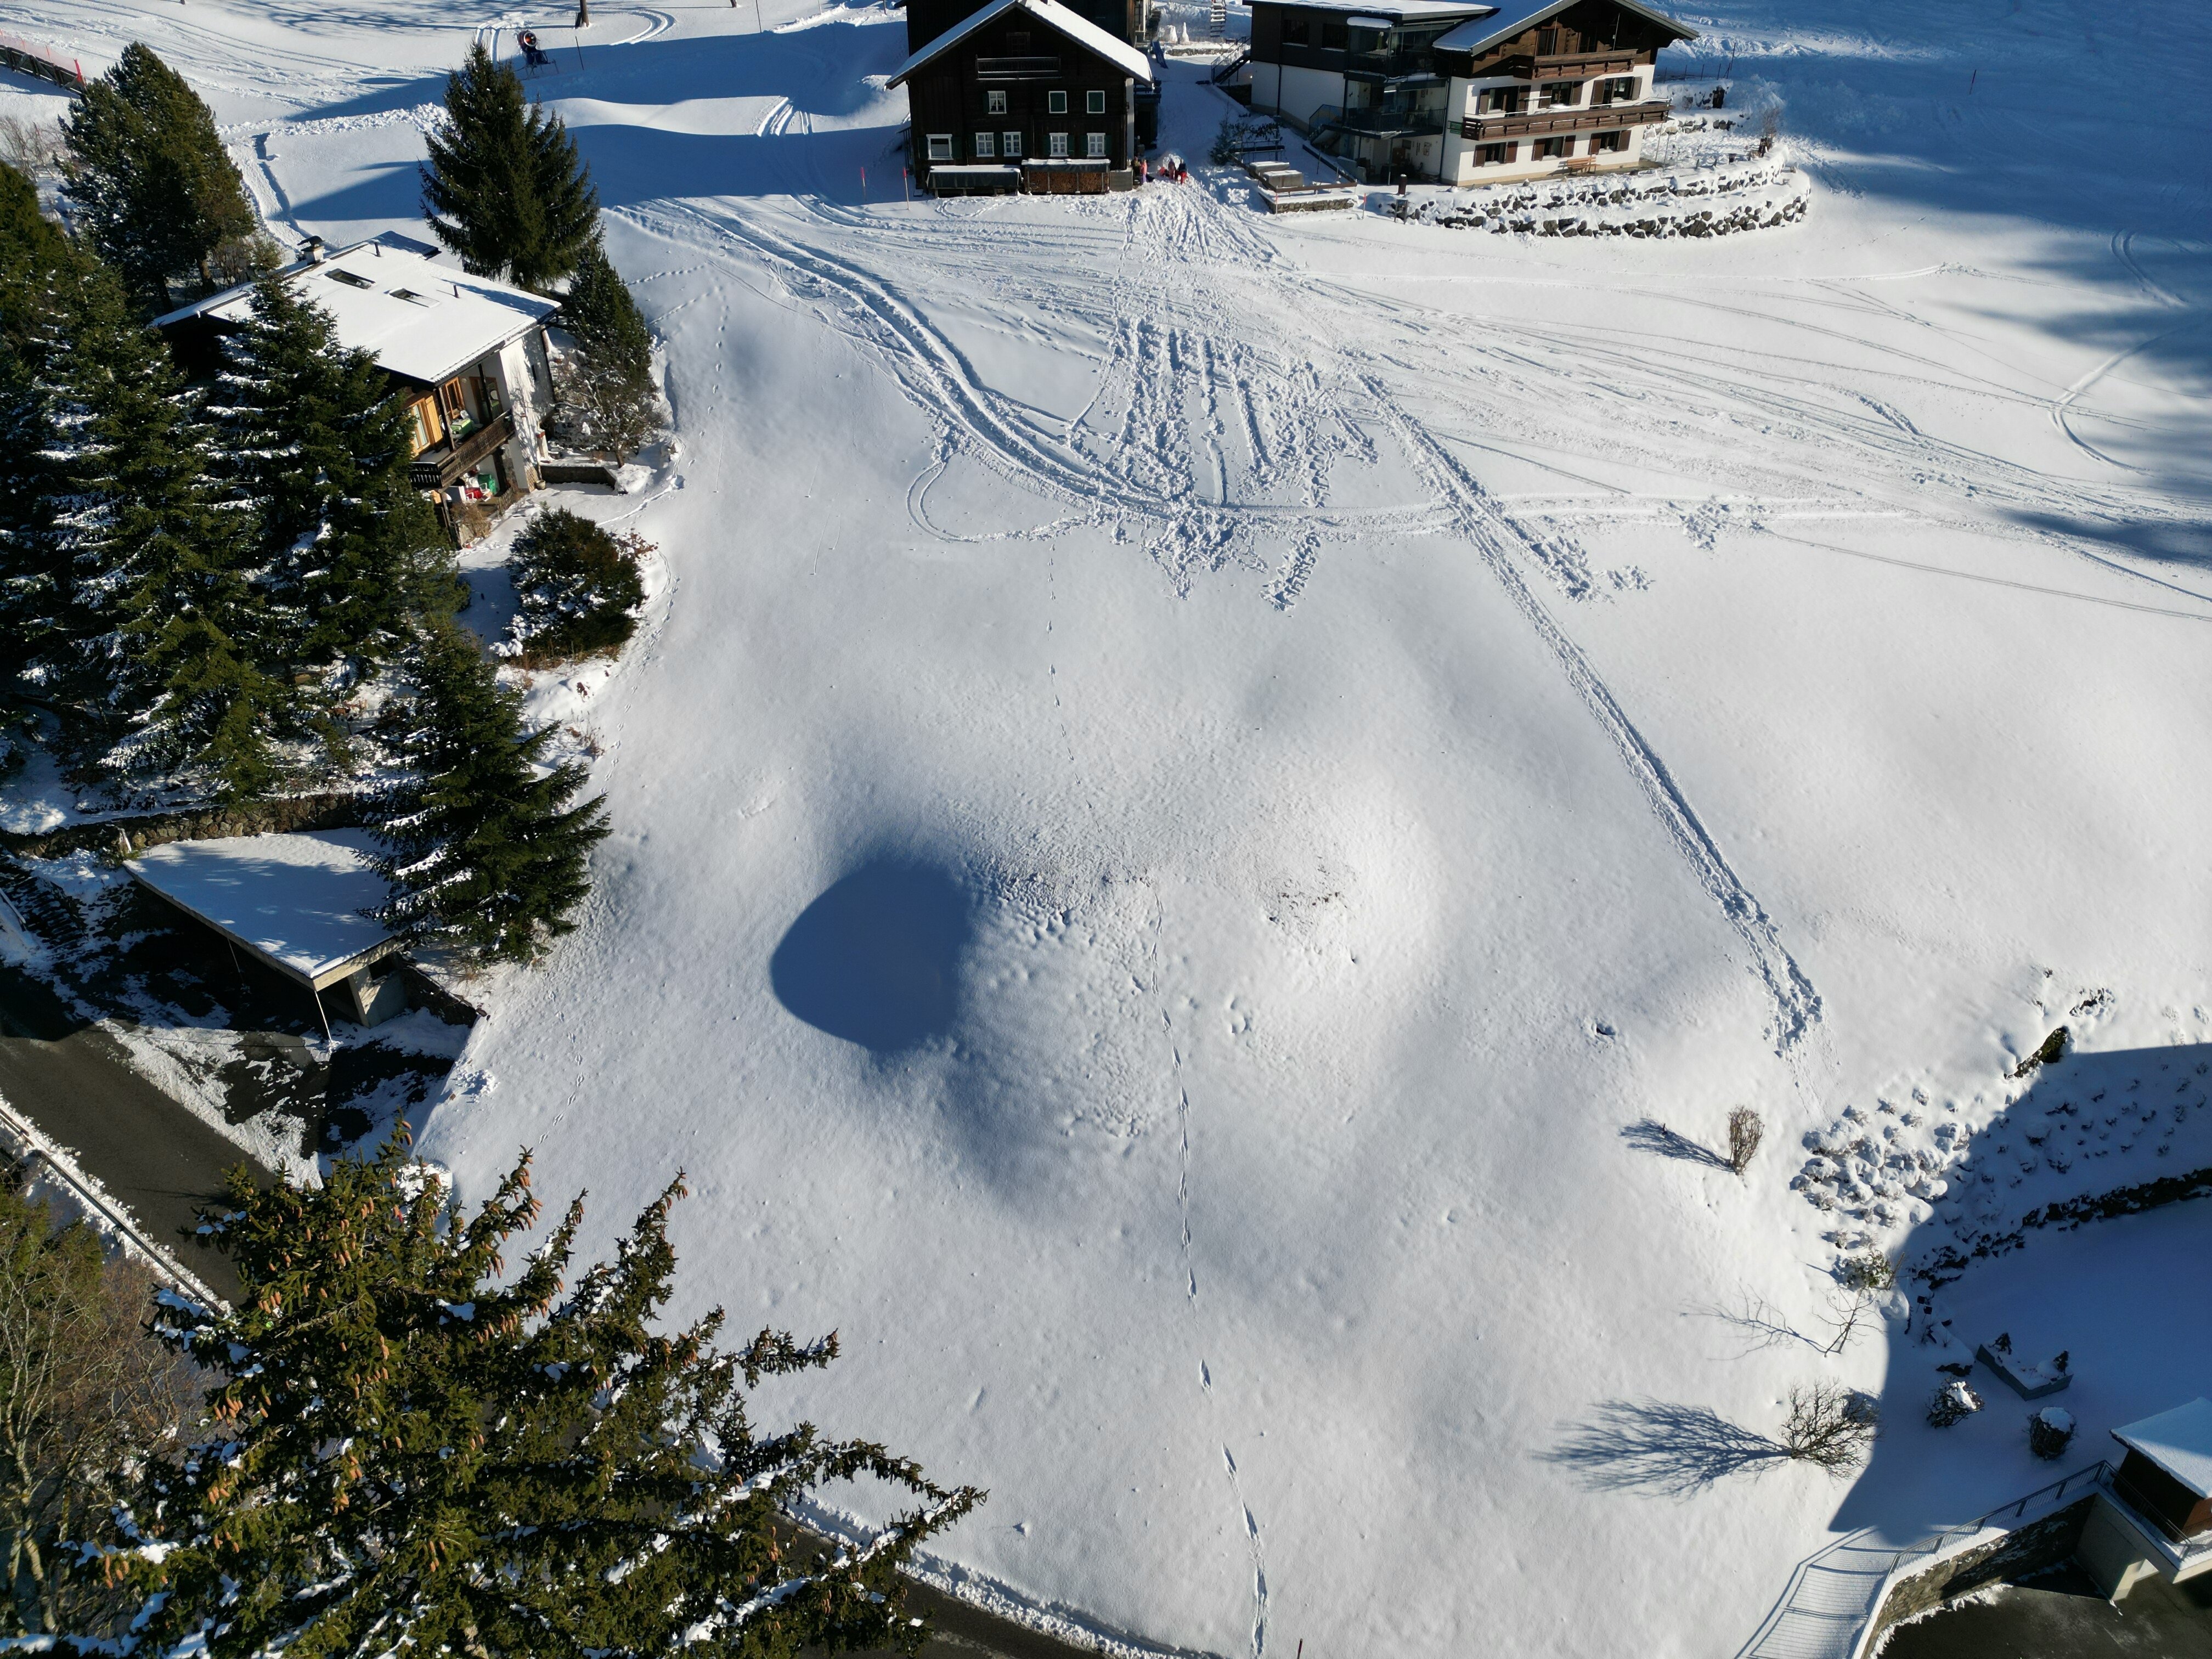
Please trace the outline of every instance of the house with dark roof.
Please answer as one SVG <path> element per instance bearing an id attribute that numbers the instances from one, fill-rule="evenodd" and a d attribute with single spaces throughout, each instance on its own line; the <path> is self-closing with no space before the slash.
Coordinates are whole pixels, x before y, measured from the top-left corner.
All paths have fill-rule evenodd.
<path id="1" fill-rule="evenodd" d="M 1152 65 L 1135 43 L 1136 0 L 1090 0 L 1091 11 L 1120 24 L 1118 32 L 1056 0 L 995 0 L 959 15 L 959 0 L 923 0 L 908 7 L 909 57 L 888 82 L 908 90 L 914 173 L 922 186 L 941 194 L 984 191 L 1095 192 L 1128 186 L 1138 145 L 1139 91 L 1153 86 Z"/>
<path id="2" fill-rule="evenodd" d="M 1362 0 L 1252 0 L 1251 106 L 1302 131 L 1317 148 L 1344 159 L 1373 182 L 1407 179 L 1467 185 L 1639 164 L 1644 130 L 1668 115 L 1669 103 L 1652 92 L 1657 52 L 1696 33 L 1637 0 L 1404 0 L 1373 5 Z"/>

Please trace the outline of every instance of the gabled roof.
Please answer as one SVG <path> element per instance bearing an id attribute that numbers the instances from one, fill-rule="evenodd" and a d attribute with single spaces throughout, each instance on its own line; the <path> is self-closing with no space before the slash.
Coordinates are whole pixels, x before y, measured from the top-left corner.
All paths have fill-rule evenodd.
<path id="1" fill-rule="evenodd" d="M 319 990 L 395 947 L 387 928 L 364 915 L 389 900 L 389 884 L 376 871 L 370 836 L 357 830 L 313 833 L 281 833 L 168 843 L 150 848 L 125 866 L 136 879 L 281 971 Z"/>
<path id="2" fill-rule="evenodd" d="M 1390 0 L 1386 3 L 1373 3 L 1371 0 L 1272 0 L 1275 3 L 1303 9 L 1347 13 L 1355 17 L 1367 15 L 1394 23 L 1427 21 L 1480 17 L 1497 9 L 1488 0 Z M 1259 0 L 1260 3 L 1271 3 L 1271 0 Z"/>
<path id="3" fill-rule="evenodd" d="M 289 287 L 331 314 L 341 345 L 366 351 L 389 374 L 435 386 L 526 332 L 558 309 L 558 302 L 495 279 L 438 263 L 402 237 L 360 242 L 321 259 L 301 261 L 280 273 Z M 251 310 L 252 284 L 232 289 L 155 319 L 164 328 L 196 318 L 219 324 L 242 324 Z"/>
<path id="4" fill-rule="evenodd" d="M 1012 10 L 1023 9 L 1097 56 L 1108 60 L 1133 77 L 1148 84 L 1154 79 L 1152 66 L 1142 52 L 1108 33 L 1055 0 L 995 0 L 913 53 L 887 81 L 886 86 L 896 87 L 920 68 Z"/>
<path id="5" fill-rule="evenodd" d="M 1449 32 L 1436 43 L 1439 50 L 1479 53 L 1569 7 L 1575 0 L 1509 0 L 1504 3 Z M 1613 3 L 1669 31 L 1676 40 L 1698 39 L 1696 31 L 1638 0 L 1613 0 Z"/>
<path id="6" fill-rule="evenodd" d="M 2212 1495 L 2212 1402 L 2200 1396 L 2190 1402 L 2111 1431 L 2115 1440 L 2147 1458 L 2198 1497 Z"/>

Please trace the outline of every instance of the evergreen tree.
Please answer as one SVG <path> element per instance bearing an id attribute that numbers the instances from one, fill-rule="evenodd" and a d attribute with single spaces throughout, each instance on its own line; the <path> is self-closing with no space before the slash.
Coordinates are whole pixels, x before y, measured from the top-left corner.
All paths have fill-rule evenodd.
<path id="1" fill-rule="evenodd" d="M 390 724 L 394 750 L 408 769 L 407 780 L 386 799 L 375 834 L 389 851 L 379 862 L 394 892 L 379 917 L 397 934 L 413 942 L 443 945 L 471 960 L 525 960 L 536 956 L 550 938 L 572 930 L 569 915 L 588 891 L 587 853 L 609 830 L 601 798 L 572 805 L 585 780 L 585 769 L 573 762 L 546 769 L 542 759 L 554 729 L 524 734 L 519 695 L 502 691 L 472 636 L 450 621 L 427 623 L 414 665 L 415 695 L 398 706 Z"/>
<path id="2" fill-rule="evenodd" d="M 563 418 L 576 440 L 611 454 L 619 465 L 659 428 L 660 416 L 659 398 L 652 374 L 650 334 L 631 295 L 595 239 L 579 264 L 562 306 L 562 319 L 578 345 L 577 354 L 564 365 L 558 389 Z"/>
<path id="3" fill-rule="evenodd" d="M 57 290 L 85 258 L 40 212 L 32 180 L 14 168 L 0 164 L 0 773 L 10 769 L 25 754 L 24 740 L 39 689 L 27 677 L 54 627 L 65 562 L 55 536 L 57 481 L 52 459 L 55 434 L 38 380 L 38 367 L 56 332 Z"/>
<path id="4" fill-rule="evenodd" d="M 282 278 L 265 276 L 258 284 L 245 327 L 226 342 L 227 365 L 218 392 L 236 482 L 252 508 L 261 583 L 290 669 L 321 672 L 336 666 L 339 688 L 393 657 L 409 639 L 410 616 L 456 609 L 461 595 L 447 541 L 432 511 L 410 482 L 411 415 L 368 353 L 341 348 L 329 315 Z"/>
<path id="5" fill-rule="evenodd" d="M 155 1462 L 124 1561 L 147 1599 L 143 1638 L 149 1651 L 359 1659 L 398 1653 L 538 1659 L 685 1654 L 784 1659 L 801 1650 L 915 1649 L 925 1632 L 904 1608 L 897 1563 L 981 1499 L 973 1488 L 945 1491 L 878 1444 L 824 1439 L 811 1425 L 757 1434 L 746 1395 L 761 1380 L 827 1365 L 836 1337 L 803 1346 L 767 1329 L 736 1352 L 720 1350 L 720 1310 L 672 1333 L 656 1329 L 677 1266 L 666 1225 L 681 1179 L 641 1214 L 615 1254 L 568 1287 L 582 1200 L 510 1278 L 502 1256 L 538 1219 L 526 1154 L 472 1217 L 409 1158 L 399 1137 L 375 1161 L 341 1160 L 320 1184 L 258 1188 L 241 1168 L 209 1222 L 244 1285 L 235 1312 L 179 1308 L 159 1328 L 213 1376 L 208 1440 L 183 1457 Z M 915 1506 L 866 1547 L 831 1552 L 799 1540 L 788 1517 L 794 1501 L 817 1486 L 860 1478 L 909 1495 Z"/>
<path id="6" fill-rule="evenodd" d="M 250 545 L 242 514 L 225 506 L 213 469 L 210 429 L 194 414 L 161 340 L 137 322 L 113 272 L 91 264 L 67 282 L 56 313 L 60 337 L 43 352 L 33 385 L 52 424 L 55 530 L 64 584 L 49 643 L 34 665 L 63 701 L 75 759 L 127 776 L 166 771 L 235 797 L 265 789 L 276 775 L 272 741 L 287 713 L 287 690 L 267 670 L 266 615 L 248 586 Z"/>
<path id="7" fill-rule="evenodd" d="M 576 266 L 597 236 L 598 195 L 560 117 L 530 104 L 512 67 L 495 62 L 480 40 L 449 80 L 446 98 L 447 127 L 428 136 L 429 161 L 422 168 L 423 214 L 435 234 L 474 274 L 504 275 L 520 286 L 541 290 Z"/>
<path id="8" fill-rule="evenodd" d="M 202 289 L 213 288 L 229 266 L 265 259 L 255 216 L 205 103 L 143 43 L 132 42 L 112 70 L 92 81 L 62 124 L 69 153 L 64 167 L 67 191 L 92 247 L 118 270 L 140 303 L 165 308 L 171 277 L 195 272 Z"/>

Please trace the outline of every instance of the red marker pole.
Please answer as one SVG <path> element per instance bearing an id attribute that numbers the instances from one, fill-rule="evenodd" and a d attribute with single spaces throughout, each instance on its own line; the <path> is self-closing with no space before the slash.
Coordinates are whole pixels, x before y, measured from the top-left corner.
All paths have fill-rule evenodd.
<path id="1" fill-rule="evenodd" d="M 865 167 L 860 167 L 860 174 L 863 198 L 864 202 L 866 198 L 866 187 Z"/>

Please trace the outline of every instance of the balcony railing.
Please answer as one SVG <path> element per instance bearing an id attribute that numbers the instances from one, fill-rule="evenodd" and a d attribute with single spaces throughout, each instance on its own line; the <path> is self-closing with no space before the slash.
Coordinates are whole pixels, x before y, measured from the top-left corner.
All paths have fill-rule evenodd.
<path id="1" fill-rule="evenodd" d="M 1308 131 L 1317 137 L 1333 129 L 1364 137 L 1426 137 L 1442 135 L 1447 124 L 1442 109 L 1425 111 L 1377 105 L 1348 110 L 1336 106 L 1322 106 L 1315 110 L 1308 121 Z"/>
<path id="2" fill-rule="evenodd" d="M 413 458 L 410 480 L 417 489 L 443 489 L 515 435 L 513 411 L 507 410 L 457 441 L 450 440 L 426 449 Z"/>
<path id="3" fill-rule="evenodd" d="M 1433 53 L 1426 47 L 1371 52 L 1347 51 L 1344 62 L 1345 72 L 1357 76 L 1374 76 L 1393 80 L 1437 75 Z"/>
<path id="4" fill-rule="evenodd" d="M 1579 80 L 1628 74 L 1637 67 L 1639 55 L 1635 50 L 1598 53 L 1523 55 L 1503 59 L 1494 65 L 1484 65 L 1479 72 L 1484 75 L 1510 76 L 1528 81 Z"/>
<path id="5" fill-rule="evenodd" d="M 1666 120 L 1672 110 L 1668 100 L 1649 100 L 1583 109 L 1474 116 L 1463 119 L 1462 134 L 1467 140 L 1485 143 L 1521 137 L 1534 137 L 1590 131 L 1613 131 Z"/>

